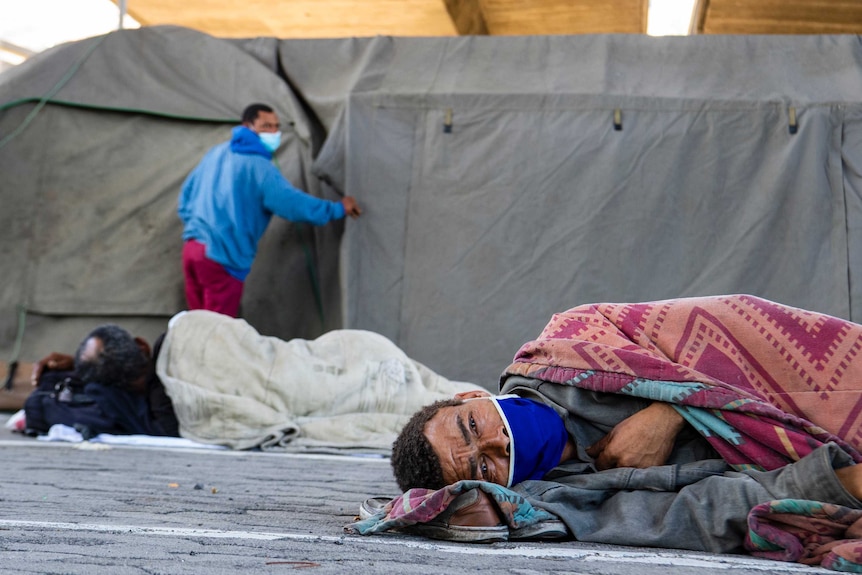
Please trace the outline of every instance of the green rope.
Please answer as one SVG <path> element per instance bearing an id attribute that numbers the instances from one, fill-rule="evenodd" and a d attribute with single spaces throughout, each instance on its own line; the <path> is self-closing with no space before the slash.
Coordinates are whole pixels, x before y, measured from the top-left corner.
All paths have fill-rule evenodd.
<path id="1" fill-rule="evenodd" d="M 85 103 L 49 98 L 45 103 L 59 106 L 91 110 L 134 114 L 186 121 L 203 122 L 223 124 L 239 124 L 241 120 L 237 117 L 224 118 L 193 116 L 180 114 L 174 114 L 144 109 L 127 107 L 109 106 Z M 25 104 L 35 102 L 41 102 L 44 98 L 34 97 L 26 97 L 0 104 L 0 112 Z"/>
<path id="2" fill-rule="evenodd" d="M 0 149 L 25 130 L 45 105 L 74 75 L 85 61 L 107 36 L 103 36 L 92 43 L 86 51 L 49 92 L 42 97 L 37 105 L 27 116 L 19 127 L 0 141 Z"/>

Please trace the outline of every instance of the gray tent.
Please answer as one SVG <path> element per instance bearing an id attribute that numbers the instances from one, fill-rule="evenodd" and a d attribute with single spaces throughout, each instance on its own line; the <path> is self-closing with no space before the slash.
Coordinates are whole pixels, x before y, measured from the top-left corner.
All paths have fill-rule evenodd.
<path id="1" fill-rule="evenodd" d="M 649 38 L 642 36 L 477 37 L 227 41 L 169 26 L 116 33 L 55 49 L 0 77 L 0 194 L 3 204 L 0 304 L 0 353 L 13 356 L 20 316 L 26 316 L 21 358 L 34 359 L 52 349 L 70 349 L 94 322 L 114 320 L 151 337 L 163 329 L 166 317 L 181 308 L 180 227 L 174 211 L 180 183 L 208 147 L 224 139 L 242 107 L 253 100 L 271 102 L 292 130 L 277 159 L 284 173 L 299 186 L 319 196 L 355 195 L 367 213 L 342 227 L 302 228 L 278 220 L 268 232 L 248 283 L 242 314 L 264 334 L 307 338 L 334 327 L 366 328 L 388 336 L 412 357 L 449 378 L 472 380 L 490 388 L 522 342 L 535 337 L 552 313 L 588 301 L 632 301 L 744 292 L 858 321 L 862 315 L 862 131 L 862 48 L 855 36 Z"/>

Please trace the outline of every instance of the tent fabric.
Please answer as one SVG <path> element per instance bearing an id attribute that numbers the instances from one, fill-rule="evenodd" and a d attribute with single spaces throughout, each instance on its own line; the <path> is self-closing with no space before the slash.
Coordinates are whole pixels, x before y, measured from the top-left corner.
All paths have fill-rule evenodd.
<path id="1" fill-rule="evenodd" d="M 71 349 L 82 335 L 71 329 L 108 318 L 157 334 L 172 313 L 182 308 L 179 225 L 174 213 L 179 184 L 208 147 L 224 139 L 245 103 L 271 101 L 290 130 L 277 162 L 294 184 L 324 198 L 355 195 L 366 211 L 360 220 L 314 229 L 273 221 L 248 280 L 242 315 L 265 335 L 312 338 L 337 326 L 378 332 L 391 340 L 411 357 L 448 378 L 479 383 L 490 389 L 522 343 L 533 338 L 552 313 L 583 303 L 746 293 L 860 322 L 862 314 L 862 113 L 862 48 L 856 36 L 710 36 L 659 38 L 631 35 L 419 38 L 273 39 L 222 40 L 177 27 L 152 27 L 67 44 L 0 75 L 0 189 L 3 200 L 0 257 L 7 279 L 0 283 L 0 355 L 14 348 L 17 305 L 30 310 L 21 359 L 39 358 L 56 341 Z"/>
<path id="2" fill-rule="evenodd" d="M 620 301 L 744 292 L 851 319 L 860 288 L 847 279 L 858 249 L 856 172 L 844 169 L 859 153 L 841 142 L 860 84 L 858 40 L 850 37 L 740 37 L 651 39 L 640 37 L 593 37 L 462 38 L 439 40 L 374 40 L 367 46 L 388 69 L 370 72 L 377 82 L 354 90 L 314 167 L 347 193 L 355 192 L 383 216 L 348 229 L 345 244 L 347 324 L 384 333 L 412 357 L 436 367 L 443 360 L 454 377 L 487 382 L 518 346 L 540 330 L 545 319 L 571 302 Z M 376 142 L 376 154 L 362 153 L 370 141 Z M 621 130 L 614 129 L 614 111 L 620 110 Z M 790 108 L 794 108 L 797 122 L 792 134 Z"/>
<path id="3" fill-rule="evenodd" d="M 240 110 L 236 110 L 236 101 L 241 98 L 253 101 L 272 101 L 278 112 L 295 121 L 298 117 L 295 98 L 288 86 L 273 72 L 274 60 L 267 61 L 263 55 L 268 52 L 275 56 L 278 40 L 261 38 L 254 42 L 224 41 L 184 28 L 165 26 L 113 33 L 55 47 L 4 74 L 0 89 L 0 106 L 22 99 L 41 98 L 62 84 L 61 89 L 52 95 L 52 100 L 88 107 L 142 112 L 179 118 L 201 119 L 221 122 L 238 120 Z"/>

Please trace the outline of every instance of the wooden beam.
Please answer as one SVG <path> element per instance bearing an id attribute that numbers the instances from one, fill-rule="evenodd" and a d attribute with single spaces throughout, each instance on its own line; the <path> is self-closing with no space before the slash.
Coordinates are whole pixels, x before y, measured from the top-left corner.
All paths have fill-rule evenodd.
<path id="1" fill-rule="evenodd" d="M 692 12 L 692 17 L 690 22 L 689 35 L 704 34 L 705 23 L 709 5 L 709 0 L 696 0 L 694 8 Z"/>
<path id="2" fill-rule="evenodd" d="M 199 30 L 218 37 L 231 38 L 250 38 L 260 36 L 270 36 L 284 39 L 299 38 L 333 38 L 382 36 L 452 36 L 458 34 L 441 0 L 246 0 L 240 2 L 226 0 L 128 0 L 128 11 L 143 25 L 175 24 Z"/>
<path id="3" fill-rule="evenodd" d="M 862 4 L 857 0 L 701 0 L 698 7 L 701 11 L 698 33 L 714 34 L 862 34 Z"/>
<path id="4" fill-rule="evenodd" d="M 29 49 L 4 40 L 0 39 L 0 50 L 11 53 L 17 56 L 24 58 L 28 58 L 33 56 L 37 53 Z"/>
<path id="5" fill-rule="evenodd" d="M 488 35 L 488 29 L 483 12 L 480 0 L 444 0 L 447 11 L 459 35 Z"/>
<path id="6" fill-rule="evenodd" d="M 483 8 L 483 12 L 490 34 L 497 35 L 587 34 L 610 33 L 646 33 L 647 25 L 648 0 L 480 0 Z"/>

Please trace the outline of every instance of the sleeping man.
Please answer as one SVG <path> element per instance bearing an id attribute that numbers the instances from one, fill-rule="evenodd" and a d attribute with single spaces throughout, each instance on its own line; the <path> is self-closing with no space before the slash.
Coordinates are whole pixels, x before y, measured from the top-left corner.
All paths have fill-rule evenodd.
<path id="1" fill-rule="evenodd" d="M 476 480 L 504 486 L 562 520 L 569 535 L 580 541 L 724 552 L 741 552 L 747 539 L 749 511 L 774 500 L 805 500 L 856 512 L 862 508 L 862 476 L 859 421 L 862 404 L 862 326 L 821 314 L 792 308 L 750 296 L 725 296 L 633 304 L 603 304 L 582 306 L 554 316 L 537 340 L 525 344 L 502 376 L 499 396 L 473 390 L 423 408 L 408 422 L 393 446 L 392 464 L 400 489 L 422 488 L 437 490 L 463 480 Z M 473 492 L 451 503 L 458 511 L 448 515 L 442 532 L 495 526 L 503 516 L 496 491 Z"/>
<path id="2" fill-rule="evenodd" d="M 35 365 L 32 380 L 39 388 L 25 403 L 26 425 L 35 432 L 47 432 L 54 423 L 87 428 L 91 435 L 102 433 L 159 435 L 178 435 L 202 443 L 218 444 L 237 449 L 349 449 L 388 454 L 392 441 L 411 414 L 424 404 L 461 392 L 482 389 L 474 384 L 447 380 L 411 358 L 384 336 L 361 330 L 333 330 L 313 340 L 295 339 L 287 341 L 260 334 L 246 321 L 210 311 L 196 310 L 175 315 L 152 353 L 145 341 L 114 325 L 99 326 L 85 337 L 74 357 L 54 352 Z"/>

